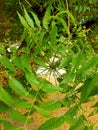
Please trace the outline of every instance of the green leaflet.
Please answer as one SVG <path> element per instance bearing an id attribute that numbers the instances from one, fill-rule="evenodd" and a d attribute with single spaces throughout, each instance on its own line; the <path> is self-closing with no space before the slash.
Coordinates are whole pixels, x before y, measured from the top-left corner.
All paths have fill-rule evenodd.
<path id="1" fill-rule="evenodd" d="M 42 88 L 42 91 L 49 93 L 52 93 L 57 92 L 61 90 L 60 88 L 52 85 L 53 84 L 49 84 L 45 85 L 45 83 Z"/>
<path id="2" fill-rule="evenodd" d="M 26 37 L 28 33 L 28 31 L 25 27 L 24 30 L 24 31 L 20 38 L 20 43 L 22 43 Z"/>
<path id="3" fill-rule="evenodd" d="M 86 101 L 88 97 L 88 95 L 89 97 L 92 90 L 93 92 L 93 90 L 97 85 L 98 87 L 98 73 L 96 73 L 92 80 L 90 79 L 87 80 L 82 88 L 80 100 L 81 103 Z"/>
<path id="4" fill-rule="evenodd" d="M 60 66 L 59 64 L 59 69 L 66 67 L 70 62 L 72 60 L 72 56 L 68 56 L 64 57 L 61 61 Z"/>
<path id="5" fill-rule="evenodd" d="M 76 121 L 70 114 L 65 114 L 64 117 L 65 121 L 71 125 L 75 125 Z"/>
<path id="6" fill-rule="evenodd" d="M 13 63 L 20 69 L 24 71 L 25 70 L 20 57 L 16 56 L 17 57 L 13 58 Z"/>
<path id="7" fill-rule="evenodd" d="M 21 60 L 23 67 L 27 69 L 28 70 L 30 70 L 30 57 L 24 54 L 21 55 Z"/>
<path id="8" fill-rule="evenodd" d="M 26 71 L 26 72 L 25 76 L 28 82 L 34 87 L 35 87 L 39 88 L 40 86 L 39 81 L 38 81 L 36 76 L 33 72 L 29 71 Z"/>
<path id="9" fill-rule="evenodd" d="M 98 63 L 98 55 L 97 55 L 94 57 L 89 58 L 85 64 L 83 65 L 82 66 L 79 70 L 79 73 L 82 73 L 86 71 L 95 65 L 97 65 Z"/>
<path id="10" fill-rule="evenodd" d="M 34 28 L 34 24 L 32 19 L 30 17 L 25 8 L 24 7 L 24 12 L 26 21 L 27 21 L 29 26 L 33 28 Z"/>
<path id="11" fill-rule="evenodd" d="M 3 66 L 14 72 L 16 71 L 15 67 L 13 65 L 10 61 L 6 56 L 0 56 L 0 61 Z"/>
<path id="12" fill-rule="evenodd" d="M 14 126 L 8 121 L 2 121 L 3 126 L 3 130 L 23 130 L 25 129 L 20 127 Z"/>
<path id="13" fill-rule="evenodd" d="M 20 82 L 13 78 L 10 78 L 9 80 L 9 84 L 12 89 L 18 94 L 25 97 L 32 98 L 32 97 L 25 89 Z"/>
<path id="14" fill-rule="evenodd" d="M 53 20 L 52 24 L 52 28 L 50 32 L 50 41 L 52 46 L 55 47 L 56 42 L 57 30 L 56 24 Z"/>
<path id="15" fill-rule="evenodd" d="M 60 84 L 67 84 L 67 83 L 72 81 L 75 75 L 74 73 L 70 72 L 67 74 L 66 73 L 66 78 L 63 79 Z"/>
<path id="16" fill-rule="evenodd" d="M 32 103 L 30 102 L 22 101 L 24 102 L 17 103 L 13 106 L 16 108 L 31 108 L 32 107 Z"/>
<path id="17" fill-rule="evenodd" d="M 77 114 L 79 110 L 78 106 L 73 106 L 65 113 L 71 115 L 73 118 L 76 114 L 77 116 Z"/>
<path id="18" fill-rule="evenodd" d="M 44 16 L 43 19 L 43 27 L 46 29 L 48 29 L 49 20 L 47 19 L 50 17 L 51 13 L 51 6 L 48 6 Z"/>
<path id="19" fill-rule="evenodd" d="M 63 116 L 59 117 L 55 117 L 48 120 L 37 129 L 40 130 L 54 130 L 54 129 L 59 127 L 63 124 L 65 120 Z"/>
<path id="20" fill-rule="evenodd" d="M 46 102 L 40 105 L 40 107 L 44 109 L 44 110 L 51 111 L 61 108 L 61 103 L 58 99 L 57 101 L 52 101 Z"/>
<path id="21" fill-rule="evenodd" d="M 41 28 L 40 23 L 40 21 L 35 13 L 31 12 L 32 15 L 35 21 L 36 25 L 40 28 Z"/>
<path id="22" fill-rule="evenodd" d="M 6 90 L 1 86 L 0 87 L 0 100 L 6 104 L 10 106 L 14 104 L 14 102 L 12 98 Z"/>
<path id="23" fill-rule="evenodd" d="M 22 26 L 28 30 L 29 28 L 28 24 L 24 18 L 25 17 L 21 16 L 18 12 L 18 15 L 22 25 L 24 25 Z"/>
<path id="24" fill-rule="evenodd" d="M 73 57 L 72 62 L 72 66 L 71 70 L 72 72 L 76 70 L 76 68 L 77 70 L 80 64 L 81 66 L 81 64 L 84 60 L 85 59 L 85 55 L 81 53 L 80 53 L 78 54 L 77 54 Z"/>
<path id="25" fill-rule="evenodd" d="M 27 123 L 32 122 L 32 119 L 26 119 L 28 118 L 19 112 L 15 110 L 11 110 L 10 112 L 9 110 L 9 115 L 12 120 L 18 122 L 27 122 L 25 121 L 29 122 Z"/>
<path id="26" fill-rule="evenodd" d="M 49 118 L 51 115 L 46 111 L 42 108 L 38 107 L 34 105 L 34 108 L 42 115 L 47 118 Z"/>
<path id="27" fill-rule="evenodd" d="M 58 87 L 53 85 L 49 82 L 48 81 L 43 79 L 42 82 L 41 86 L 42 86 L 41 90 L 44 92 L 51 93 L 57 92 L 61 90 L 62 89 Z"/>

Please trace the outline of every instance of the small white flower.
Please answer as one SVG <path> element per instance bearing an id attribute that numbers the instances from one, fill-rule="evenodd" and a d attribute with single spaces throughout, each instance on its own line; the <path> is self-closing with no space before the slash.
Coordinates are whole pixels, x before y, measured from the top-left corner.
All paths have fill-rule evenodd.
<path id="1" fill-rule="evenodd" d="M 59 62 L 59 58 L 55 57 L 52 57 L 50 58 L 48 63 L 46 63 L 47 67 L 48 68 L 41 67 L 43 66 L 38 67 L 37 71 L 36 72 L 37 75 L 44 75 L 44 74 L 49 76 L 53 76 L 55 78 L 61 77 L 59 76 L 62 75 L 66 73 L 66 69 L 65 68 L 61 69 L 58 69 L 56 65 L 57 62 Z"/>

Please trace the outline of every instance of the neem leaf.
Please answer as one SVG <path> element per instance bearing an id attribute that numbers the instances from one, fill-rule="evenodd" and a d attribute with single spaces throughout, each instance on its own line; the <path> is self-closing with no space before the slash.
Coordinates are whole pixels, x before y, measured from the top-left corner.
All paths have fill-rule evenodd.
<path id="1" fill-rule="evenodd" d="M 4 89 L 1 85 L 0 88 L 0 100 L 4 102 L 5 104 L 9 105 L 13 105 L 14 103 L 13 99 L 12 98 L 6 90 L 4 90 Z"/>
<path id="2" fill-rule="evenodd" d="M 48 93 L 52 93 L 60 91 L 62 89 L 59 87 L 55 86 L 46 80 L 43 79 L 43 81 L 41 85 L 42 85 L 42 86 L 41 90 Z"/>
<path id="3" fill-rule="evenodd" d="M 25 102 L 20 102 L 15 104 L 14 107 L 17 108 L 31 108 L 32 107 L 32 103 L 30 102 L 29 102 L 23 101 Z"/>
<path id="4" fill-rule="evenodd" d="M 5 121 L 2 121 L 3 126 L 3 130 L 23 130 L 23 128 L 15 126 L 12 125 L 11 122 L 7 121 L 3 120 Z"/>
<path id="5" fill-rule="evenodd" d="M 39 113 L 45 117 L 48 117 L 46 118 L 50 117 L 50 114 L 48 112 L 41 108 L 40 107 L 34 106 L 34 107 Z"/>
<path id="6" fill-rule="evenodd" d="M 12 89 L 18 94 L 22 96 L 23 96 L 27 97 L 32 98 L 32 97 L 25 89 L 19 81 L 11 77 L 9 80 L 9 84 Z"/>
<path id="7" fill-rule="evenodd" d="M 13 63 L 20 69 L 24 71 L 24 66 L 22 64 L 21 58 L 20 57 L 16 57 L 14 58 L 13 59 Z"/>
<path id="8" fill-rule="evenodd" d="M 79 70 L 79 73 L 81 73 L 85 72 L 91 68 L 92 67 L 96 65 L 97 63 L 98 65 L 98 55 L 94 56 L 96 57 L 89 57 L 91 58 L 87 59 L 87 62 L 83 65 L 82 66 Z"/>
<path id="9" fill-rule="evenodd" d="M 21 16 L 18 12 L 18 15 L 22 25 L 23 25 L 24 28 L 29 29 L 28 23 L 26 21 L 23 16 Z"/>
<path id="10" fill-rule="evenodd" d="M 25 8 L 24 7 L 24 11 L 25 17 L 27 21 L 30 26 L 30 27 L 34 28 L 34 24 L 32 19 L 30 17 Z"/>
<path id="11" fill-rule="evenodd" d="M 65 113 L 71 115 L 73 118 L 76 114 L 77 116 L 77 113 L 79 109 L 77 105 L 75 106 L 73 106 Z"/>
<path id="12" fill-rule="evenodd" d="M 73 57 L 72 62 L 72 66 L 71 71 L 75 71 L 73 70 L 78 69 L 79 65 L 81 65 L 81 64 L 84 60 L 85 59 L 85 55 L 81 53 L 77 54 Z"/>
<path id="13" fill-rule="evenodd" d="M 21 57 L 18 57 L 18 56 L 14 58 L 13 59 L 13 63 L 20 69 L 24 71 L 25 71 L 25 69 L 31 70 L 30 69 L 30 57 L 26 56 L 28 55 L 22 54 Z"/>
<path id="14" fill-rule="evenodd" d="M 40 86 L 39 81 L 38 81 L 36 76 L 33 72 L 29 71 L 26 71 L 26 72 L 25 76 L 28 82 L 34 87 L 35 87 L 39 88 Z"/>
<path id="15" fill-rule="evenodd" d="M 70 114 L 65 114 L 64 118 L 66 122 L 72 125 L 75 125 L 76 121 Z"/>
<path id="16" fill-rule="evenodd" d="M 50 41 L 52 46 L 54 47 L 54 45 L 56 42 L 57 31 L 57 27 L 55 22 L 53 20 L 52 25 L 52 29 L 50 31 Z"/>
<path id="17" fill-rule="evenodd" d="M 67 84 L 67 83 L 72 81 L 75 75 L 74 73 L 70 72 L 66 74 L 66 78 L 64 78 L 61 82 L 61 84 Z"/>
<path id="18" fill-rule="evenodd" d="M 23 67 L 29 70 L 30 68 L 30 57 L 24 54 L 21 55 L 21 60 Z"/>
<path id="19" fill-rule="evenodd" d="M 46 102 L 40 105 L 40 107 L 44 109 L 45 110 L 51 111 L 61 108 L 61 103 L 58 99 L 57 101 L 52 101 Z"/>
<path id="20" fill-rule="evenodd" d="M 59 117 L 55 117 L 48 120 L 37 129 L 40 130 L 54 130 L 54 129 L 59 127 L 63 124 L 65 120 L 63 116 Z"/>
<path id="21" fill-rule="evenodd" d="M 0 61 L 3 66 L 14 72 L 15 71 L 16 71 L 15 67 L 13 65 L 10 61 L 6 56 L 0 56 Z"/>
<path id="22" fill-rule="evenodd" d="M 80 102 L 85 102 L 88 97 L 95 87 L 98 86 L 98 72 L 97 75 L 96 73 L 92 79 L 89 79 L 87 80 L 82 88 L 80 100 Z"/>
<path id="23" fill-rule="evenodd" d="M 32 14 L 36 24 L 39 28 L 41 27 L 40 24 L 40 20 L 39 20 L 37 15 L 33 12 L 30 13 Z"/>
<path id="24" fill-rule="evenodd" d="M 28 118 L 19 112 L 15 110 L 11 110 L 10 112 L 9 110 L 9 115 L 12 120 L 18 122 L 25 122 L 26 121 L 31 122 L 33 120 L 31 119 L 26 119 Z"/>
<path id="25" fill-rule="evenodd" d="M 61 61 L 59 68 L 60 69 L 66 67 L 70 62 L 72 58 L 71 56 L 65 56 Z"/>
<path id="26" fill-rule="evenodd" d="M 47 19 L 50 17 L 51 13 L 51 6 L 48 6 L 44 16 L 43 19 L 43 27 L 46 29 L 48 29 L 49 20 Z"/>

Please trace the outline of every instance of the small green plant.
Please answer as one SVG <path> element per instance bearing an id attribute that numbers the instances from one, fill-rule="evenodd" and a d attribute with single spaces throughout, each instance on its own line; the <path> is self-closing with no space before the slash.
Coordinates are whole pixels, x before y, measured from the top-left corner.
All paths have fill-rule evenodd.
<path id="1" fill-rule="evenodd" d="M 98 56 L 90 45 L 87 38 L 86 34 L 88 30 L 84 28 L 84 29 L 77 25 L 73 15 L 69 10 L 61 10 L 52 15 L 53 6 L 51 3 L 47 8 L 47 9 L 41 22 L 38 17 L 35 13 L 31 11 L 28 13 L 24 7 L 24 16 L 18 13 L 19 18 L 24 28 L 24 31 L 21 37 L 19 47 L 10 47 L 10 52 L 6 54 L 6 49 L 0 45 L 0 54 L 1 52 L 0 60 L 1 66 L 5 68 L 5 72 L 8 77 L 7 85 L 1 84 L 0 87 L 0 112 L 7 114 L 9 118 L 0 115 L 0 121 L 2 122 L 2 126 L 4 130 L 27 130 L 27 124 L 33 121 L 32 117 L 33 113 L 37 111 L 39 113 L 47 119 L 37 130 L 53 130 L 58 128 L 66 122 L 71 125 L 70 126 L 69 130 L 79 130 L 77 129 L 86 130 L 93 130 L 93 125 L 87 119 L 82 108 L 82 104 L 89 101 L 90 97 L 98 94 Z M 44 68 L 41 74 L 46 71 L 47 75 L 51 75 L 55 78 L 58 83 L 54 85 L 45 79 L 39 76 L 37 72 L 40 67 Z M 43 103 L 43 100 L 47 94 L 51 95 L 55 93 L 59 93 L 64 95 L 62 99 L 51 100 Z M 61 108 L 66 108 L 67 110 L 64 114 L 56 117 L 54 117 L 49 113 Z M 13 125 L 13 122 L 22 122 L 23 124 L 21 127 Z M 70 31 L 69 24 L 66 19 L 70 19 L 70 23 L 73 27 L 72 34 Z M 63 69 L 65 73 L 61 74 L 59 70 Z M 98 106 L 98 101 L 94 107 L 97 108 Z M 21 113 L 20 109 L 25 110 Z M 76 36 L 72 37 L 75 32 Z"/>

